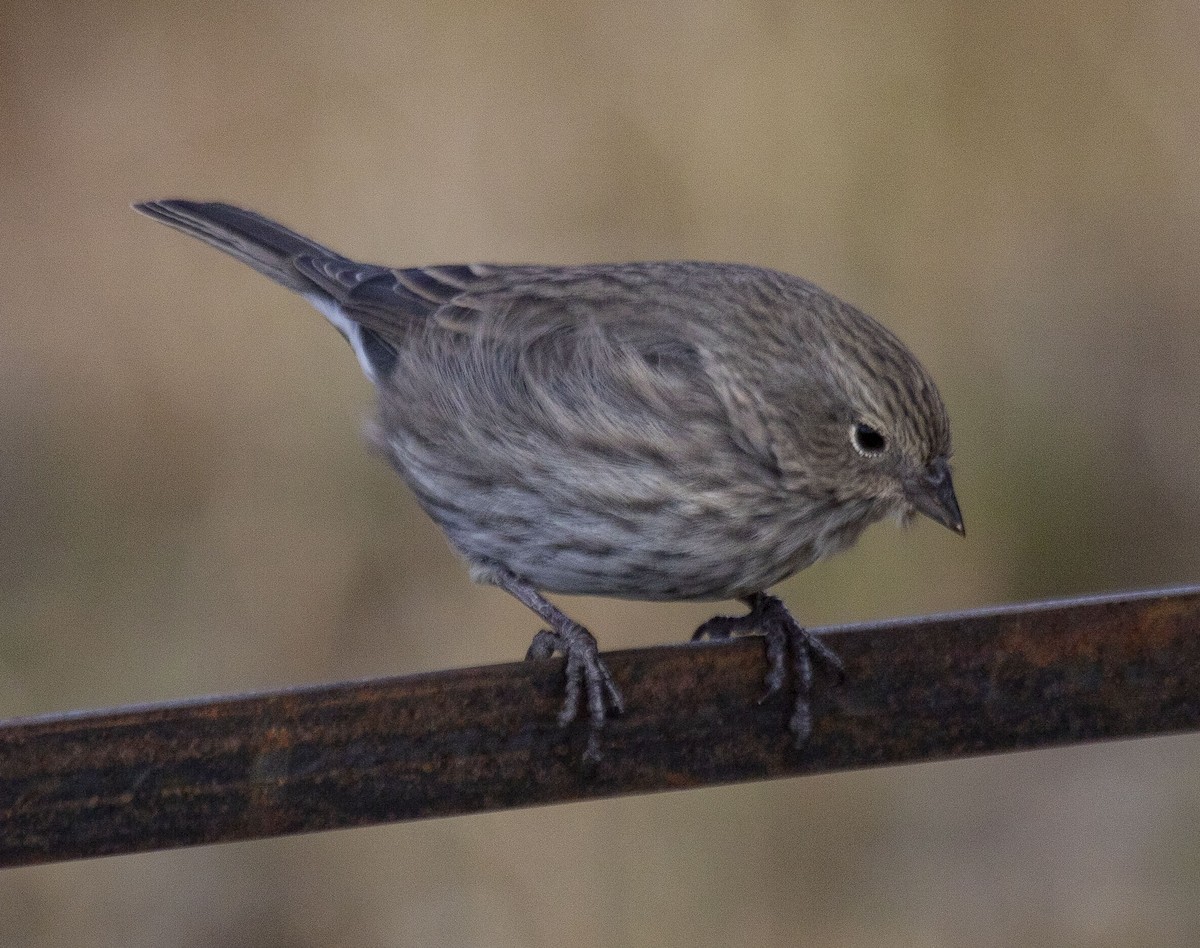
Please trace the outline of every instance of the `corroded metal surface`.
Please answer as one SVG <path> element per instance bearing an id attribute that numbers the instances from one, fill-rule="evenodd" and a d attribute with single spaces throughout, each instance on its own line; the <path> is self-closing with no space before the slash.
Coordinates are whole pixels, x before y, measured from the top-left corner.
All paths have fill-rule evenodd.
<path id="1" fill-rule="evenodd" d="M 16 865 L 582 799 L 1200 728 L 1200 593 L 1200 588 L 1050 603 L 828 630 L 826 640 L 844 659 L 849 677 L 843 686 L 817 680 L 815 732 L 803 750 L 793 750 L 785 724 L 790 705 L 782 695 L 758 706 L 765 660 L 760 641 L 672 646 L 607 654 L 630 709 L 602 735 L 603 760 L 592 769 L 581 766 L 583 731 L 562 732 L 553 724 L 560 700 L 561 660 L 506 665 L 262 694 L 0 722 L 0 865 Z"/>

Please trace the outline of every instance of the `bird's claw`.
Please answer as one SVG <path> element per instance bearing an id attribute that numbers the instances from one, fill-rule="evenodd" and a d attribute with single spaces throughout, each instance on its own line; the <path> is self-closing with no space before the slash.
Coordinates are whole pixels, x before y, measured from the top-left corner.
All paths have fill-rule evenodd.
<path id="1" fill-rule="evenodd" d="M 556 649 L 558 640 L 556 634 L 550 630 L 544 629 L 535 634 L 525 656 L 526 660 L 537 660 L 551 657 Z"/>
<path id="2" fill-rule="evenodd" d="M 734 635 L 758 633 L 765 639 L 768 669 L 765 678 L 766 690 L 757 702 L 761 704 L 784 688 L 790 675 L 794 683 L 794 703 L 788 726 L 797 748 L 802 747 L 812 733 L 811 693 L 814 675 L 814 659 L 832 668 L 840 684 L 847 676 L 842 661 L 821 639 L 800 625 L 777 597 L 760 594 L 748 598 L 749 612 L 742 616 L 719 616 L 702 623 L 693 636 L 693 640 L 704 638 L 727 639 Z"/>
<path id="3" fill-rule="evenodd" d="M 744 616 L 716 616 L 704 622 L 696 629 L 691 638 L 692 642 L 704 639 L 726 640 L 737 634 L 742 634 L 752 631 L 757 624 L 752 612 Z"/>
<path id="4" fill-rule="evenodd" d="M 624 700 L 605 662 L 601 659 L 595 638 L 583 627 L 575 623 L 565 623 L 561 629 L 540 631 L 535 636 L 527 653 L 527 659 L 547 658 L 558 652 L 566 658 L 565 672 L 566 676 L 564 701 L 557 718 L 559 727 L 567 727 L 578 717 L 581 703 L 586 701 L 589 720 L 589 730 L 584 756 L 585 761 L 594 762 L 601 758 L 598 736 L 608 717 L 621 714 L 624 710 Z"/>

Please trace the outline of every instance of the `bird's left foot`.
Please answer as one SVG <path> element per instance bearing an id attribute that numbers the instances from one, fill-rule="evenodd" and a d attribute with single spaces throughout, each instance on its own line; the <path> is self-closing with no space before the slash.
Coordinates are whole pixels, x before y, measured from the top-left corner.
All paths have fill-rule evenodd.
<path id="1" fill-rule="evenodd" d="M 625 708 L 623 698 L 598 650 L 596 640 L 586 628 L 564 617 L 553 630 L 545 629 L 536 634 L 527 652 L 526 660 L 548 658 L 557 653 L 566 658 L 566 680 L 564 701 L 558 716 L 559 727 L 566 727 L 578 717 L 581 703 L 587 704 L 589 727 L 584 760 L 593 763 L 600 759 L 599 736 L 607 717 L 621 714 Z"/>
<path id="2" fill-rule="evenodd" d="M 608 717 L 619 715 L 624 711 L 624 700 L 605 661 L 601 658 L 596 640 L 588 630 L 572 620 L 546 599 L 533 585 L 501 565 L 479 564 L 482 578 L 504 589 L 548 622 L 551 627 L 536 634 L 526 654 L 526 660 L 548 658 L 557 653 L 565 657 L 565 679 L 564 700 L 557 718 L 560 727 L 567 727 L 579 716 L 582 706 L 586 708 L 589 724 L 584 762 L 592 765 L 601 758 L 599 737 Z"/>
<path id="3" fill-rule="evenodd" d="M 794 704 L 788 727 L 794 738 L 794 744 L 798 749 L 807 741 L 812 731 L 811 694 L 814 674 L 813 670 L 814 658 L 832 668 L 840 683 L 845 677 L 845 669 L 839 657 L 815 635 L 798 624 L 778 597 L 757 593 L 742 599 L 751 610 L 744 616 L 717 616 L 703 623 L 692 636 L 693 641 L 704 639 L 727 639 L 735 635 L 760 634 L 766 639 L 768 668 L 765 680 L 768 689 L 759 700 L 760 704 L 781 690 L 787 682 L 789 667 L 794 679 Z"/>

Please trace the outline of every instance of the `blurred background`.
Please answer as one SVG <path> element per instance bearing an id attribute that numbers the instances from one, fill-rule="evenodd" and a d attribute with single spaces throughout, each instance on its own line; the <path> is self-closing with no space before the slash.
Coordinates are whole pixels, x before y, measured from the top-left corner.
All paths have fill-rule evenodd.
<path id="1" fill-rule="evenodd" d="M 1200 580 L 1200 313 L 1200 11 L 1191 3 L 692 2 L 688 3 L 132 1 L 0 3 L 0 715 L 18 715 L 515 660 L 537 624 L 502 592 L 475 587 L 397 479 L 361 443 L 371 393 L 348 348 L 312 309 L 248 269 L 129 211 L 130 201 L 171 195 L 226 200 L 259 209 L 359 259 L 400 264 L 470 261 L 576 262 L 679 257 L 755 262 L 802 274 L 880 317 L 913 347 L 939 381 L 956 426 L 956 480 L 970 533 L 965 543 L 932 524 L 874 527 L 852 552 L 787 581 L 780 593 L 812 625 Z M 17 870 L 0 884 L 0 941 L 6 946 L 697 946 L 1195 945 L 1200 939 L 1200 737 L 1190 736 L 769 783 Z M 713 608 L 562 599 L 609 649 L 682 639 Z"/>

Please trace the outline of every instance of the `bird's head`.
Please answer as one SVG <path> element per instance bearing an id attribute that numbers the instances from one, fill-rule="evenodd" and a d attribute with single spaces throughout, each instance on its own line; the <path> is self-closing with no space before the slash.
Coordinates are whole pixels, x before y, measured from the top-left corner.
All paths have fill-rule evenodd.
<path id="1" fill-rule="evenodd" d="M 965 530 L 951 475 L 951 442 L 948 414 L 933 380 L 912 353 L 882 325 L 848 305 L 842 304 L 826 325 L 825 339 L 815 348 L 804 402 L 818 409 L 807 414 L 805 435 L 816 463 L 810 472 L 823 490 L 840 501 L 866 502 L 881 515 L 896 514 L 905 522 L 919 512 L 963 536 Z"/>

